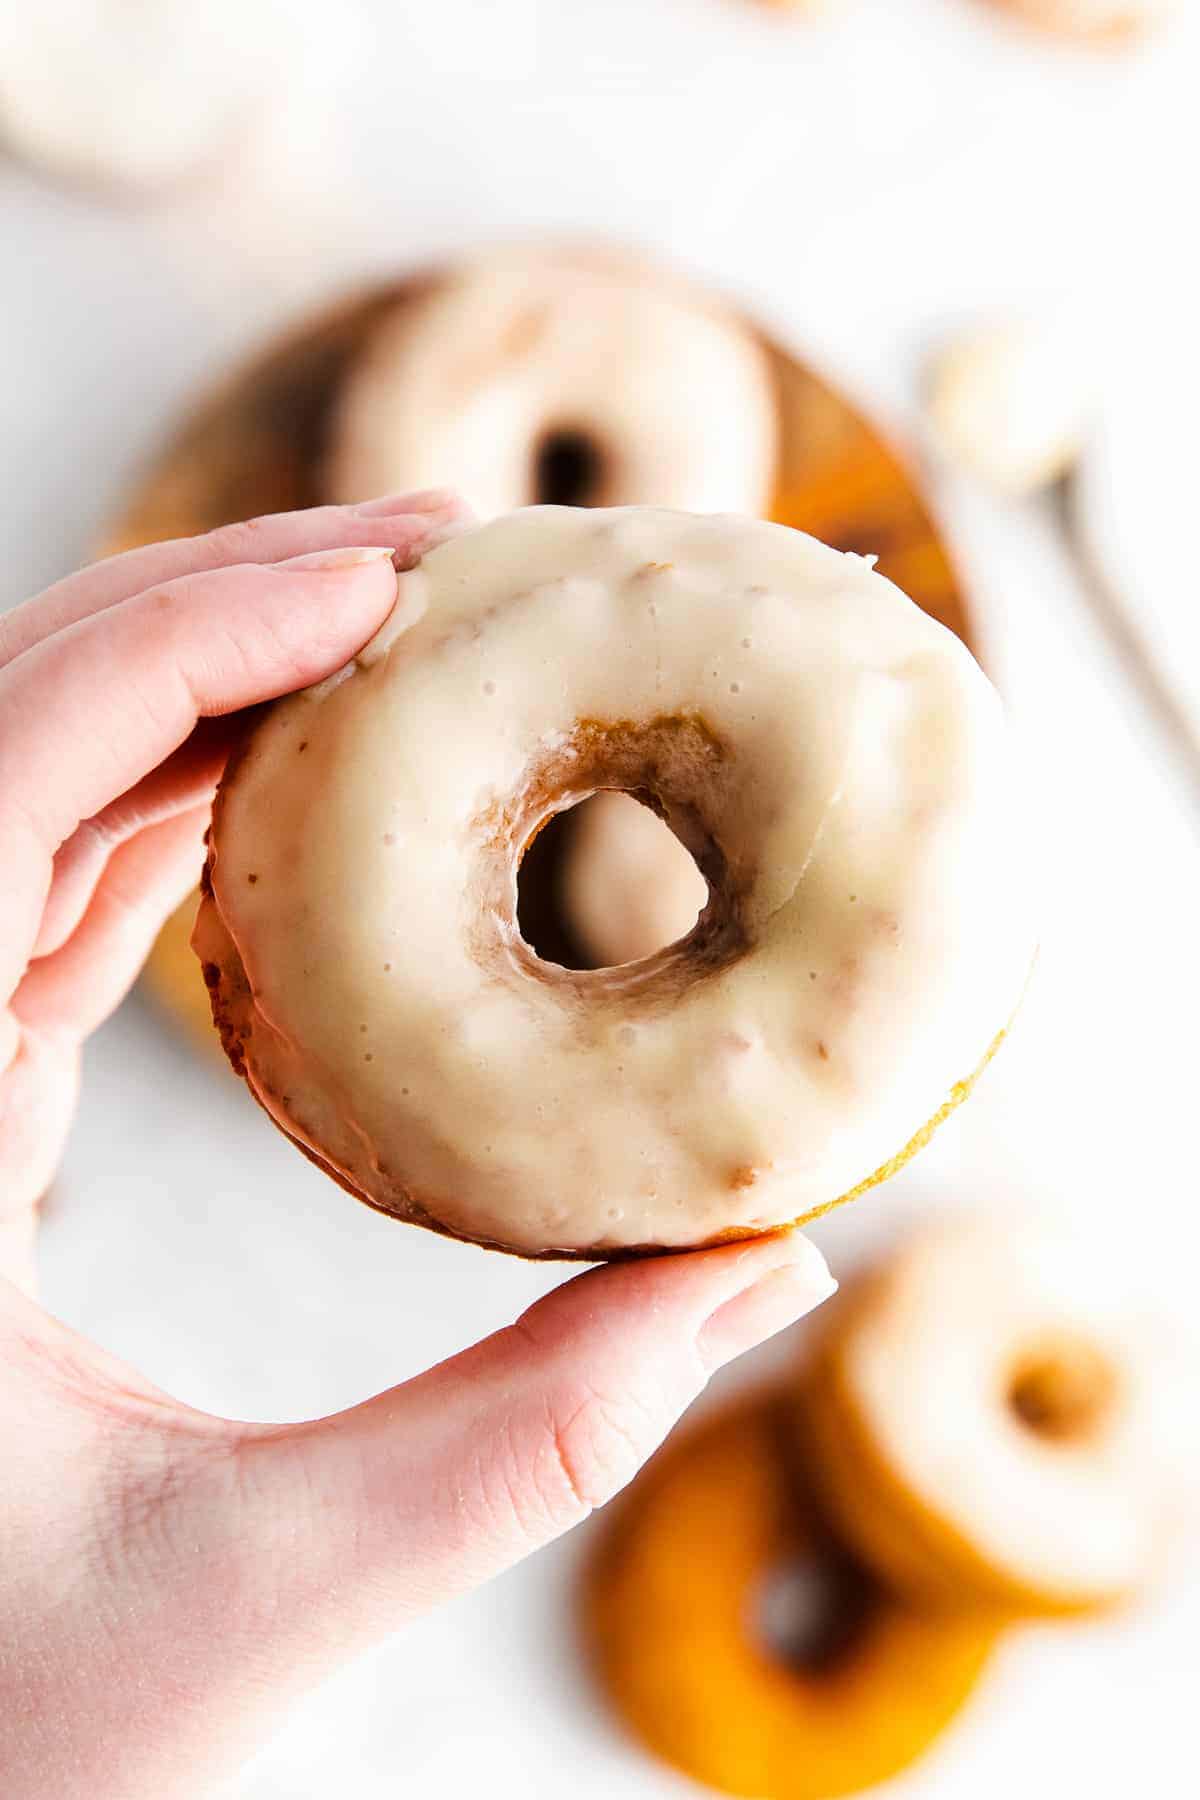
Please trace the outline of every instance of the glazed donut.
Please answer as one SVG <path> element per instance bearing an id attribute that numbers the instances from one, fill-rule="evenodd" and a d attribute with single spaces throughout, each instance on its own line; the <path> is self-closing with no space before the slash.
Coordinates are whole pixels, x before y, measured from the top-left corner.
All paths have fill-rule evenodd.
<path id="1" fill-rule="evenodd" d="M 673 1441 L 635 1482 L 585 1572 L 584 1623 L 599 1680 L 627 1726 L 650 1750 L 698 1781 L 730 1794 L 785 1800 L 829 1800 L 884 1780 L 917 1759 L 959 1711 L 987 1663 L 997 1628 L 983 1616 L 918 1608 L 896 1596 L 834 1546 L 787 1463 L 784 1425 L 772 1400 L 754 1399 Z M 774 1644 L 754 1620 L 769 1609 L 772 1579 L 781 1579 L 816 1594 L 818 1615 L 805 1635 L 799 1607 L 778 1607 Z"/>
<path id="2" fill-rule="evenodd" d="M 1157 1329 L 1128 1299 L 1119 1277 L 1093 1266 L 1076 1238 L 1025 1222 L 956 1219 L 926 1228 L 840 1306 L 803 1388 L 802 1435 L 840 1531 L 892 1582 L 928 1602 L 985 1605 L 1016 1616 L 1088 1610 L 1121 1600 L 1140 1588 L 1157 1563 L 1185 1502 L 1186 1481 L 1180 1422 L 1195 1414 L 1181 1394 Z"/>
<path id="3" fill-rule="evenodd" d="M 400 581 L 395 612 L 342 675 L 269 709 L 226 774 L 217 798 L 196 940 L 228 1056 L 275 1121 L 354 1193 L 383 1210 L 470 1239 L 532 1255 L 593 1257 L 708 1244 L 809 1218 L 892 1173 L 964 1096 L 1019 1001 L 1031 959 L 1019 812 L 998 698 L 961 643 L 857 558 L 770 523 L 654 511 L 534 508 L 442 543 Z M 711 895 L 692 933 L 664 953 L 616 971 L 573 972 L 538 959 L 516 929 L 517 868 L 526 844 L 555 812 L 606 786 L 648 797 L 695 856 Z"/>
<path id="4" fill-rule="evenodd" d="M 1177 9 L 1178 0 L 996 0 L 1003 6 L 1039 28 L 1061 35 L 1081 37 L 1087 39 L 1120 41 L 1142 33 L 1166 21 Z"/>
<path id="5" fill-rule="evenodd" d="M 615 257 L 530 250 L 469 261 L 384 316 L 349 372 L 333 419 L 327 480 L 331 499 L 348 501 L 453 482 L 483 519 L 537 502 L 606 506 L 639 503 L 700 511 L 763 512 L 769 504 L 776 460 L 776 401 L 765 351 L 745 327 L 704 297 Z"/>

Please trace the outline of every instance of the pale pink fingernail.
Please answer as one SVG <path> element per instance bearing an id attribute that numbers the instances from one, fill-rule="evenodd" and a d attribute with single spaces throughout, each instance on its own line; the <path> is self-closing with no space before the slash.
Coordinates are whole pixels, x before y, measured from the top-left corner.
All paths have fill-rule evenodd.
<path id="1" fill-rule="evenodd" d="M 819 1250 L 805 1236 L 795 1233 L 776 1241 L 781 1245 L 781 1259 L 767 1271 L 756 1275 L 743 1290 L 726 1300 L 704 1323 L 696 1339 L 700 1356 L 710 1371 L 717 1369 L 802 1318 L 835 1293 L 838 1285 Z"/>
<path id="2" fill-rule="evenodd" d="M 433 488 L 424 490 L 375 498 L 353 506 L 349 510 L 361 517 L 393 517 L 432 513 L 450 509 L 458 504 L 458 498 L 453 490 L 446 488 Z"/>
<path id="3" fill-rule="evenodd" d="M 365 547 L 341 547 L 313 552 L 286 559 L 275 565 L 280 568 L 331 571 L 356 567 L 375 562 L 390 561 L 395 553 L 391 546 L 369 546 Z"/>

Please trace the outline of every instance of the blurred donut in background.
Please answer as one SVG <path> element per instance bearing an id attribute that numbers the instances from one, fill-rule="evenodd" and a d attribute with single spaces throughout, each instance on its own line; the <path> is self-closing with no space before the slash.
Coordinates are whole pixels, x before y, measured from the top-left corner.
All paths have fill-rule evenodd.
<path id="1" fill-rule="evenodd" d="M 133 192 L 157 190 L 178 181 L 215 158 L 251 121 L 257 102 L 285 77 L 280 67 L 292 36 L 281 0 L 100 0 L 38 0 L 35 5 L 0 8 L 0 140 L 29 162 L 75 181 Z"/>
<path id="2" fill-rule="evenodd" d="M 818 17 L 835 9 L 839 0 L 757 0 L 757 3 L 767 8 Z"/>
<path id="3" fill-rule="evenodd" d="M 693 1778 L 725 1793 L 767 1800 L 823 1800 L 860 1791 L 897 1773 L 921 1755 L 962 1708 L 987 1664 L 998 1630 L 982 1613 L 922 1608 L 899 1596 L 840 1546 L 813 1505 L 790 1441 L 785 1394 L 751 1398 L 671 1441 L 635 1483 L 605 1529 L 584 1578 L 584 1628 L 597 1677 L 626 1726 L 649 1750 Z"/>
<path id="4" fill-rule="evenodd" d="M 211 1004 L 208 991 L 199 975 L 199 964 L 191 946 L 191 936 L 196 917 L 198 896 L 194 892 L 169 917 L 157 936 L 143 971 L 143 985 L 156 1002 L 181 1024 L 197 1043 L 210 1050 L 219 1046 L 213 1029 Z"/>
<path id="5" fill-rule="evenodd" d="M 671 463 L 652 478 L 684 505 L 684 483 L 809 533 L 834 547 L 876 557 L 880 571 L 973 647 L 964 591 L 913 471 L 878 428 L 828 382 L 728 303 L 630 256 L 547 249 L 469 259 L 374 289 L 298 323 L 202 400 L 145 473 L 103 547 L 109 552 L 199 532 L 254 515 L 320 504 L 336 490 L 363 500 L 366 486 L 417 481 L 417 466 L 371 462 L 422 428 L 399 404 L 415 340 L 445 386 L 424 377 L 409 392 L 442 421 L 447 456 L 455 449 L 455 395 L 501 408 L 506 422 L 494 467 L 486 462 L 490 438 L 475 413 L 468 446 L 477 493 L 465 468 L 447 468 L 437 482 L 507 504 L 541 478 L 559 496 L 600 467 L 591 450 L 621 439 L 632 466 L 651 472 L 637 445 L 642 429 Z M 569 877 L 571 846 L 595 803 L 588 801 L 556 819 L 536 840 L 521 870 L 521 931 L 544 959 L 583 969 L 621 960 L 687 910 L 699 879 L 676 841 L 648 814 L 659 843 L 651 854 L 645 820 L 631 824 L 628 844 L 618 847 L 615 820 L 634 803 L 620 803 L 590 836 L 592 865 L 598 843 L 616 845 L 603 893 L 575 918 L 587 876 Z M 185 1018 L 207 1003 L 197 963 L 164 955 L 149 978 L 160 998 L 171 996 L 176 974 L 186 989 Z M 721 406 L 663 341 L 668 318 L 721 373 Z M 741 444 L 738 460 L 708 448 L 674 459 L 671 411 L 705 442 Z M 484 334 L 480 298 L 501 274 L 508 337 Z M 551 406 L 553 383 L 537 363 L 542 353 L 553 360 L 554 380 L 575 380 L 572 407 Z M 484 337 L 454 342 L 447 323 L 470 316 Z M 652 406 L 626 393 L 631 369 L 655 388 Z M 581 312 L 572 314 L 571 281 L 578 281 Z M 625 466 L 610 450 L 609 481 Z M 521 269 L 528 271 L 527 311 L 521 300 Z M 615 416 L 608 388 L 621 390 Z"/>
<path id="6" fill-rule="evenodd" d="M 1042 321 L 1014 317 L 981 322 L 952 337 L 940 351 L 929 374 L 928 410 L 931 428 L 943 452 L 983 482 L 1015 498 L 1031 494 L 1065 476 L 1079 456 L 1100 379 L 1101 355 L 1090 343 L 1086 322 L 1076 318 Z"/>
<path id="7" fill-rule="evenodd" d="M 339 410 L 371 343 L 384 328 L 398 331 L 402 308 L 422 309 L 429 296 L 457 277 L 457 264 L 371 290 L 303 321 L 271 343 L 200 401 L 149 467 L 107 537 L 107 552 L 178 535 L 206 531 L 255 514 L 319 504 L 330 498 L 329 475 L 336 462 Z M 644 280 L 659 280 L 756 340 L 765 362 L 773 415 L 773 456 L 762 506 L 764 515 L 812 534 L 835 548 L 877 556 L 879 569 L 929 613 L 971 644 L 966 597 L 916 475 L 885 434 L 829 382 L 756 325 L 708 299 L 704 291 L 648 269 Z M 522 453 L 519 470 L 506 469 L 502 479 L 524 478 L 529 469 Z M 434 486 L 463 485 L 451 469 Z"/>
<path id="8" fill-rule="evenodd" d="M 776 456 L 776 412 L 767 358 L 751 330 L 704 294 L 614 255 L 527 250 L 466 261 L 416 297 L 400 301 L 368 336 L 335 404 L 327 479 L 328 498 L 346 503 L 453 482 L 481 520 L 537 503 L 609 507 L 636 503 L 703 512 L 762 513 L 769 501 Z"/>
<path id="9" fill-rule="evenodd" d="M 1034 1616 L 1100 1608 L 1135 1595 L 1157 1571 L 1187 1505 L 1186 1439 L 1195 1399 L 1184 1392 L 1149 1309 L 1129 1294 L 1123 1269 L 1102 1262 L 1079 1237 L 1027 1219 L 955 1219 L 926 1225 L 834 1307 L 820 1349 L 802 1384 L 801 1435 L 809 1464 L 840 1530 L 868 1561 L 900 1588 L 930 1604 L 975 1604 L 1013 1615 Z"/>
<path id="10" fill-rule="evenodd" d="M 993 0 L 1035 26 L 1053 33 L 1087 39 L 1121 41 L 1163 24 L 1177 9 L 1178 0 Z"/>
<path id="11" fill-rule="evenodd" d="M 558 903 L 588 958 L 599 968 L 640 960 L 689 933 L 708 898 L 708 886 L 691 856 L 656 813 L 630 795 L 608 789 L 581 805 L 568 850 L 560 861 Z"/>
<path id="12" fill-rule="evenodd" d="M 1020 1620 L 1096 1610 L 1138 1593 L 1175 1541 L 1195 1499 L 1196 1399 L 1116 1263 L 1103 1263 L 1077 1233 L 1019 1218 L 931 1219 L 828 1305 L 794 1375 L 673 1437 L 605 1518 L 584 1571 L 580 1621 L 598 1680 L 625 1725 L 649 1750 L 713 1789 L 763 1800 L 832 1800 L 882 1781 L 921 1756 L 967 1700 L 1001 1634 Z"/>

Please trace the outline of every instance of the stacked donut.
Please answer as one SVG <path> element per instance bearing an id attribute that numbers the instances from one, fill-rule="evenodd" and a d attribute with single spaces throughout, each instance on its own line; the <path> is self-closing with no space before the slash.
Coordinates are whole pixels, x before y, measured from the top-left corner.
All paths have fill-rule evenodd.
<path id="1" fill-rule="evenodd" d="M 669 1445 L 629 1493 L 586 1572 L 586 1624 L 599 1677 L 628 1726 L 652 1751 L 714 1789 L 764 1800 L 828 1800 L 886 1779 L 923 1753 L 969 1697 L 1003 1628 L 1018 1620 L 1103 1610 L 1138 1593 L 1156 1573 L 1186 1501 L 1184 1430 L 1190 1413 L 1156 1329 L 1109 1271 L 1090 1265 L 1077 1239 L 1027 1221 L 959 1219 L 927 1226 L 829 1308 L 829 1323 L 796 1380 L 744 1402 Z"/>

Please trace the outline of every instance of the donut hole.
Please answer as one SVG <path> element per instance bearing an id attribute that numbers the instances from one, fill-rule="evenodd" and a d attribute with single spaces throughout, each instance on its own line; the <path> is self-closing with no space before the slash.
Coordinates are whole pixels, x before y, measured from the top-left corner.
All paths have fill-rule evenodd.
<path id="1" fill-rule="evenodd" d="M 1082 1338 L 1062 1337 L 1035 1347 L 1019 1359 L 1010 1375 L 1006 1398 L 1010 1413 L 1022 1428 L 1050 1443 L 1068 1445 L 1084 1442 L 1096 1436 L 1116 1403 L 1118 1381 L 1112 1362 L 1095 1345 Z"/>
<path id="2" fill-rule="evenodd" d="M 852 1654 L 866 1631 L 875 1606 L 875 1587 L 866 1572 L 843 1554 L 826 1545 L 822 1554 L 793 1559 L 774 1568 L 761 1584 L 753 1603 L 752 1628 L 769 1653 L 790 1667 L 812 1676 L 833 1671 Z"/>
<path id="3" fill-rule="evenodd" d="M 721 841 L 738 773 L 729 747 L 700 714 L 689 710 L 638 720 L 582 717 L 530 762 L 510 794 L 493 796 L 475 819 L 478 841 L 475 953 L 488 968 L 583 998 L 587 995 L 646 1011 L 676 1000 L 683 989 L 738 961 L 751 943 L 745 905 L 757 876 L 753 857 L 743 855 L 732 869 Z M 633 854 L 629 830 L 592 832 L 593 820 L 611 820 L 613 806 L 651 832 L 654 855 Z M 585 825 L 590 845 L 586 857 L 581 832 Z"/>
<path id="4" fill-rule="evenodd" d="M 545 432 L 534 447 L 531 485 L 535 504 L 585 507 L 599 505 L 605 485 L 606 456 L 594 437 L 582 429 L 564 426 L 552 428 Z"/>
<path id="5" fill-rule="evenodd" d="M 690 932 L 709 898 L 709 887 L 694 858 L 656 812 L 636 795 L 610 790 L 555 812 L 527 847 L 517 872 L 517 924 L 524 942 L 540 959 L 577 972 L 599 970 L 649 958 Z M 610 852 L 602 867 L 596 867 L 597 847 Z"/>

